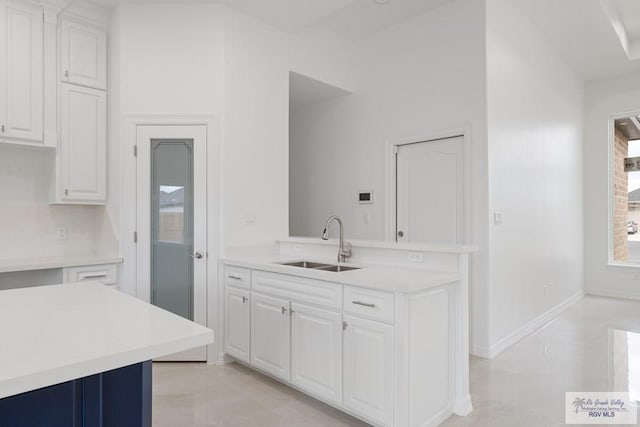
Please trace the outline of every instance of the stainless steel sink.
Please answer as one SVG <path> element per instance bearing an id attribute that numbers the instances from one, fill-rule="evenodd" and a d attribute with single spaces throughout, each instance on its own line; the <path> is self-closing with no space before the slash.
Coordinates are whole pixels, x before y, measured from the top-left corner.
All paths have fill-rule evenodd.
<path id="1" fill-rule="evenodd" d="M 354 270 L 360 269 L 357 267 L 352 267 L 340 265 L 330 265 L 332 266 L 324 267 L 318 267 L 317 269 L 319 270 L 335 272 L 340 272 Z"/>
<path id="2" fill-rule="evenodd" d="M 333 265 L 329 264 L 319 263 L 307 261 L 294 261 L 296 262 L 291 262 L 279 263 L 282 265 L 297 267 L 314 269 L 321 268 L 330 267 Z"/>
<path id="3" fill-rule="evenodd" d="M 352 267 L 340 265 L 327 264 L 307 261 L 295 261 L 293 262 L 289 262 L 279 263 L 282 265 L 311 269 L 334 272 L 340 272 L 360 269 L 357 267 Z"/>

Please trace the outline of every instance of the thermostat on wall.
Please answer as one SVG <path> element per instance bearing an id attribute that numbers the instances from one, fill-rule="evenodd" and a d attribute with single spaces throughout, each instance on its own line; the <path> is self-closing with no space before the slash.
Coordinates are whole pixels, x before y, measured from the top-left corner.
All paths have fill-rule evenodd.
<path id="1" fill-rule="evenodd" d="M 364 191 L 358 193 L 358 203 L 363 204 L 372 204 L 373 202 L 373 191 Z"/>

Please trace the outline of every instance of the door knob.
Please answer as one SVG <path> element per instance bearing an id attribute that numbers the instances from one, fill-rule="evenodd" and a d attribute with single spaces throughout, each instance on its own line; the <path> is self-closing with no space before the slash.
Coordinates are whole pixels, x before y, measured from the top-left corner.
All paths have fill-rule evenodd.
<path id="1" fill-rule="evenodd" d="M 404 237 L 404 232 L 402 231 L 398 231 L 398 233 L 397 233 L 400 238 Z"/>
<path id="2" fill-rule="evenodd" d="M 189 254 L 187 255 L 195 259 L 200 259 L 204 258 L 205 255 L 204 254 L 202 251 L 198 251 L 193 254 Z"/>

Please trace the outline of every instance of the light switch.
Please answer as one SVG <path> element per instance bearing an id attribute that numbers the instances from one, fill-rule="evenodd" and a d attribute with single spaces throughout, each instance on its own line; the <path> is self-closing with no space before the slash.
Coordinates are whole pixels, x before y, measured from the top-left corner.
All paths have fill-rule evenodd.
<path id="1" fill-rule="evenodd" d="M 244 225 L 251 226 L 256 224 L 256 214 L 254 213 L 249 213 L 244 215 Z"/>
<path id="2" fill-rule="evenodd" d="M 500 212 L 494 212 L 493 216 L 493 220 L 495 225 L 498 225 L 502 224 L 503 220 L 502 219 L 502 213 Z"/>

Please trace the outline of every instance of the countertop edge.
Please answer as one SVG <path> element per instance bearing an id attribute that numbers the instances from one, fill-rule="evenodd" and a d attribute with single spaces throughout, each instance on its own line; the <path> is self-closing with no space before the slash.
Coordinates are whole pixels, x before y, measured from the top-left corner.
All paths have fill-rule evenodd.
<path id="1" fill-rule="evenodd" d="M 362 270 L 350 271 L 339 273 L 314 270 L 278 265 L 279 262 L 296 261 L 296 257 L 280 255 L 274 255 L 271 261 L 261 261 L 233 258 L 224 258 L 220 260 L 222 264 L 270 272 L 290 275 L 344 285 L 404 294 L 408 294 L 457 282 L 462 279 L 457 272 L 443 272 L 427 270 L 412 269 L 400 267 L 377 266 L 363 266 Z M 418 275 L 422 273 L 431 274 L 437 276 L 418 285 L 399 287 L 389 283 L 376 285 L 368 282 L 364 279 L 357 277 L 358 273 L 367 270 L 390 270 L 414 273 Z M 340 273 L 340 277 L 331 276 Z M 326 260 L 311 260 L 323 262 Z M 348 266 L 356 264 L 344 264 Z"/>
<path id="2" fill-rule="evenodd" d="M 150 347 L 133 350 L 128 352 L 109 355 L 100 358 L 88 360 L 82 362 L 37 372 L 21 377 L 17 377 L 3 380 L 0 389 L 0 399 L 31 391 L 80 378 L 116 369 L 197 347 L 210 344 L 213 340 L 213 331 L 209 330 L 197 335 L 167 343 L 161 343 Z"/>
<path id="3" fill-rule="evenodd" d="M 40 270 L 91 265 L 115 264 L 119 264 L 123 262 L 123 258 L 119 256 L 64 256 L 60 257 L 56 257 L 25 259 L 0 260 L 0 273 Z"/>

